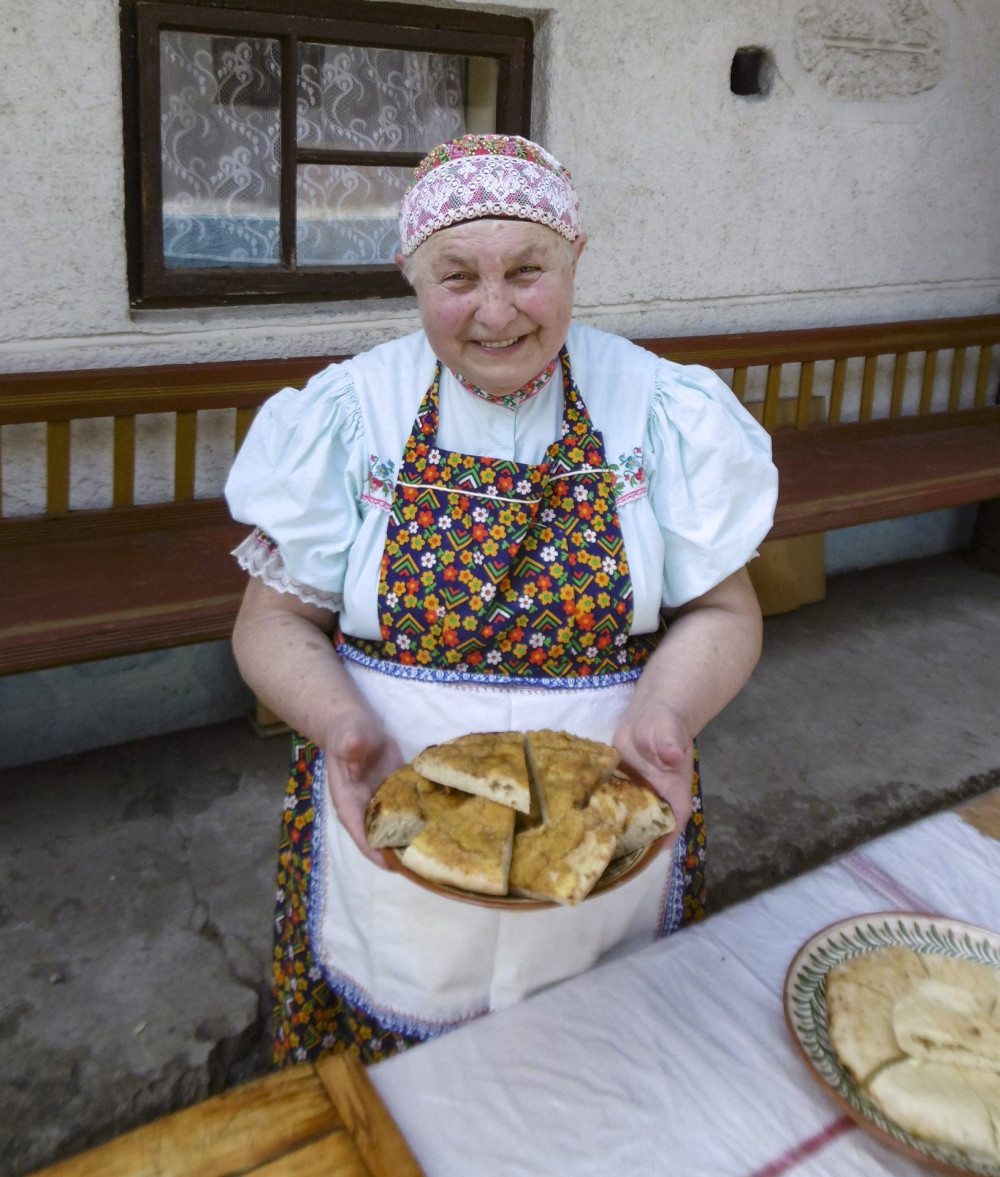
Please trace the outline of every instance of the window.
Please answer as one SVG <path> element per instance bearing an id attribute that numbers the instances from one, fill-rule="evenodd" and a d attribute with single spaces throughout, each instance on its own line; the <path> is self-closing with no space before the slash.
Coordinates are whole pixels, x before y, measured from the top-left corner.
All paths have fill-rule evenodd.
<path id="1" fill-rule="evenodd" d="M 392 261 L 397 248 L 396 206 L 416 164 L 431 147 L 468 131 L 529 134 L 532 28 L 528 20 L 426 7 L 299 0 L 292 15 L 281 0 L 223 0 L 191 4 L 122 0 L 126 168 L 126 224 L 131 302 L 134 307 L 198 305 L 400 296 L 410 291 Z"/>

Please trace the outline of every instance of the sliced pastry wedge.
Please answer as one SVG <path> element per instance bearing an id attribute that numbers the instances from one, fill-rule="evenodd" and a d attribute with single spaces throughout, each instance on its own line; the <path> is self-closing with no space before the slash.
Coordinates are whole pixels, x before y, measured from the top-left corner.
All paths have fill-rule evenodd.
<path id="1" fill-rule="evenodd" d="M 486 798 L 527 814 L 531 812 L 531 790 L 521 733 L 509 732 L 472 733 L 427 748 L 414 758 L 413 766 L 418 772 L 436 783 Z"/>
<path id="2" fill-rule="evenodd" d="M 525 732 L 524 743 L 529 767 L 538 795 L 542 821 L 546 823 L 558 822 L 568 810 L 585 805 L 596 787 L 608 779 L 619 761 L 618 750 L 609 745 L 561 731 L 544 729 Z"/>
<path id="3" fill-rule="evenodd" d="M 595 793 L 583 809 L 570 808 L 558 821 L 520 832 L 515 837 L 509 877 L 509 889 L 511 894 L 573 906 L 582 901 L 591 891 L 612 859 L 626 816 L 624 807 L 612 797 Z"/>
<path id="4" fill-rule="evenodd" d="M 624 807 L 626 816 L 623 828 L 618 840 L 613 857 L 617 858 L 643 848 L 676 828 L 676 820 L 669 804 L 648 787 L 635 781 L 621 772 L 615 771 L 609 779 L 598 786 L 597 793 L 609 796 Z"/>
<path id="5" fill-rule="evenodd" d="M 479 796 L 466 796 L 461 804 L 442 813 L 427 822 L 402 853 L 401 860 L 404 866 L 429 881 L 487 895 L 500 896 L 507 894 L 516 813 L 512 808 Z"/>
<path id="6" fill-rule="evenodd" d="M 405 765 L 391 774 L 379 785 L 366 810 L 366 831 L 369 843 L 375 849 L 406 846 L 423 828 L 427 820 L 467 800 L 468 795 L 434 783 L 414 770 L 411 765 Z"/>

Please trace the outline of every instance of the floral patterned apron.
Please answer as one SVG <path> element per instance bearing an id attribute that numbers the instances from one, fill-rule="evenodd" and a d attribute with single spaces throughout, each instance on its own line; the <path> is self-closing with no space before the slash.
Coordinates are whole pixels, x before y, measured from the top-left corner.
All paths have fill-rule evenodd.
<path id="1" fill-rule="evenodd" d="M 632 621 L 632 590 L 616 506 L 615 475 L 606 463 L 603 443 L 572 380 L 566 349 L 560 354 L 564 402 L 561 435 L 538 466 L 452 452 L 437 446 L 439 364 L 405 448 L 395 489 L 379 583 L 381 643 L 347 639 L 348 645 L 372 658 L 410 668 L 416 678 L 421 671 L 561 679 L 619 674 L 640 668 L 656 644 L 658 634 L 629 637 Z"/>
<path id="2" fill-rule="evenodd" d="M 439 364 L 405 447 L 393 498 L 379 580 L 380 643 L 341 635 L 338 648 L 348 663 L 404 679 L 520 686 L 624 687 L 636 678 L 660 635 L 631 635 L 632 590 L 616 505 L 614 473 L 607 466 L 602 440 L 573 381 L 566 349 L 560 353 L 563 394 L 562 432 L 538 466 L 447 451 L 437 445 Z M 274 977 L 278 1001 L 276 1059 L 298 1061 L 347 1044 L 370 1062 L 439 1030 L 373 1012 L 365 991 L 317 966 L 311 941 L 318 938 L 308 863 L 320 857 L 312 827 L 323 804 L 322 755 L 300 742 L 289 788 L 281 859 Z M 675 857 L 684 867 L 683 899 L 673 914 L 660 912 L 661 933 L 700 916 L 703 889 L 704 833 L 696 771 L 693 787 L 697 808 Z"/>

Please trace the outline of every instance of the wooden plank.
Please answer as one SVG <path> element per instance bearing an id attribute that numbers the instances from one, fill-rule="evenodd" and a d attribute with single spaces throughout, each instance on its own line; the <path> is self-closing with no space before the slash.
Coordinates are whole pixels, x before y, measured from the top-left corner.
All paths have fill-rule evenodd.
<path id="1" fill-rule="evenodd" d="M 807 360 L 831 360 L 989 344 L 1000 341 L 1000 314 L 952 319 L 922 320 L 763 332 L 665 338 L 638 339 L 634 341 L 657 353 L 683 363 L 699 363 L 716 369 L 762 366 L 774 362 L 795 363 Z"/>
<path id="2" fill-rule="evenodd" d="M 877 371 L 877 356 L 866 356 L 864 362 L 859 417 L 860 421 L 869 421 L 872 417 L 875 383 Z"/>
<path id="3" fill-rule="evenodd" d="M 813 398 L 812 391 L 814 383 L 815 365 L 814 361 L 807 361 L 801 364 L 796 406 L 795 429 L 806 429 L 815 422 L 815 410 L 817 400 L 821 408 L 820 421 L 825 410 L 825 405 L 821 398 Z"/>
<path id="4" fill-rule="evenodd" d="M 0 373 L 0 423 L 8 424 L 93 417 L 237 407 L 255 407 L 284 386 L 299 386 L 327 365 L 350 358 L 340 355 L 266 360 L 183 364 L 4 375 Z"/>
<path id="5" fill-rule="evenodd" d="M 354 1055 L 345 1052 L 320 1059 L 315 1065 L 317 1072 L 354 1142 L 373 1177 L 423 1177 L 423 1173 L 405 1140 L 368 1077 L 364 1067 Z"/>
<path id="6" fill-rule="evenodd" d="M 804 435 L 814 444 L 805 444 L 801 432 L 776 435 L 774 455 L 779 472 L 779 496 L 774 525 L 767 539 L 774 539 L 946 508 L 1000 496 L 1000 421 L 990 426 L 905 433 L 894 436 L 860 436 L 850 443 L 834 440 L 845 431 L 817 430 Z M 787 447 L 778 445 L 779 436 L 790 441 Z"/>
<path id="7" fill-rule="evenodd" d="M 1000 787 L 959 806 L 957 810 L 960 817 L 984 834 L 1000 841 Z"/>
<path id="8" fill-rule="evenodd" d="M 925 353 L 918 414 L 924 416 L 931 413 L 932 405 L 933 388 L 936 376 L 938 351 L 932 348 Z"/>
<path id="9" fill-rule="evenodd" d="M 832 426 L 838 424 L 842 419 L 843 402 L 847 362 L 846 358 L 841 357 L 835 361 L 832 378 L 830 404 L 828 416 L 828 424 Z"/>
<path id="10" fill-rule="evenodd" d="M 194 499 L 197 432 L 197 413 L 190 410 L 182 410 L 175 413 L 174 500 L 180 502 Z"/>
<path id="11" fill-rule="evenodd" d="M 5 565 L 17 571 L 5 584 L 0 622 L 0 673 L 11 673 L 230 637 L 247 578 L 229 552 L 247 532 L 245 526 L 224 519 L 199 522 L 196 514 L 185 529 L 138 530 L 120 534 L 92 534 L 57 542 L 31 542 L 4 550 Z"/>
<path id="12" fill-rule="evenodd" d="M 964 378 L 964 371 L 966 348 L 956 348 L 953 355 L 948 407 L 950 411 L 958 411 L 960 406 L 962 386 Z"/>
<path id="13" fill-rule="evenodd" d="M 70 421 L 56 421 L 48 423 L 46 431 L 46 510 L 51 514 L 69 511 L 70 466 L 71 452 Z"/>
<path id="14" fill-rule="evenodd" d="M 252 1170 L 246 1177 L 371 1177 L 370 1171 L 362 1159 L 349 1134 L 342 1129 L 320 1140 L 288 1153 L 279 1159 Z"/>
<path id="15" fill-rule="evenodd" d="M 908 353 L 897 353 L 894 358 L 893 381 L 889 417 L 896 418 L 902 416 L 907 367 L 909 357 Z"/>
<path id="16" fill-rule="evenodd" d="M 778 364 L 768 365 L 763 413 L 763 425 L 768 431 L 772 431 L 776 426 L 778 418 L 778 409 L 782 370 L 782 365 Z"/>
<path id="17" fill-rule="evenodd" d="M 988 391 L 988 384 L 993 351 L 993 347 L 990 345 L 981 347 L 977 368 L 976 387 L 975 391 L 974 406 L 980 408 L 987 405 Z"/>
<path id="18" fill-rule="evenodd" d="M 283 1070 L 236 1088 L 122 1136 L 117 1139 L 41 1171 L 36 1177 L 225 1177 L 250 1171 L 342 1128 L 342 1121 L 312 1067 L 304 1065 Z M 357 1170 L 345 1170 L 353 1177 Z"/>
<path id="19" fill-rule="evenodd" d="M 134 503 L 135 463 L 135 418 L 131 416 L 119 417 L 114 418 L 113 435 L 113 485 L 112 500 L 114 508 L 131 507 Z"/>

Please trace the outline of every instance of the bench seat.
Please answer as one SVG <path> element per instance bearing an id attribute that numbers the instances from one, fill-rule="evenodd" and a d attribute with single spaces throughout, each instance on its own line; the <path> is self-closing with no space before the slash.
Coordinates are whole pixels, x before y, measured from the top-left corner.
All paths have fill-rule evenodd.
<path id="1" fill-rule="evenodd" d="M 232 521 L 221 499 L 206 499 L 180 505 L 171 504 L 103 511 L 80 511 L 67 518 L 31 518 L 6 521 L 0 543 L 0 557 L 8 570 L 0 613 L 0 674 L 10 674 L 230 637 L 247 576 L 229 554 L 249 529 Z"/>
<path id="2" fill-rule="evenodd" d="M 978 411 L 905 419 L 846 424 L 802 431 L 782 430 L 772 435 L 774 458 L 779 470 L 779 499 L 770 541 L 947 508 L 1000 497 L 1000 407 Z"/>

